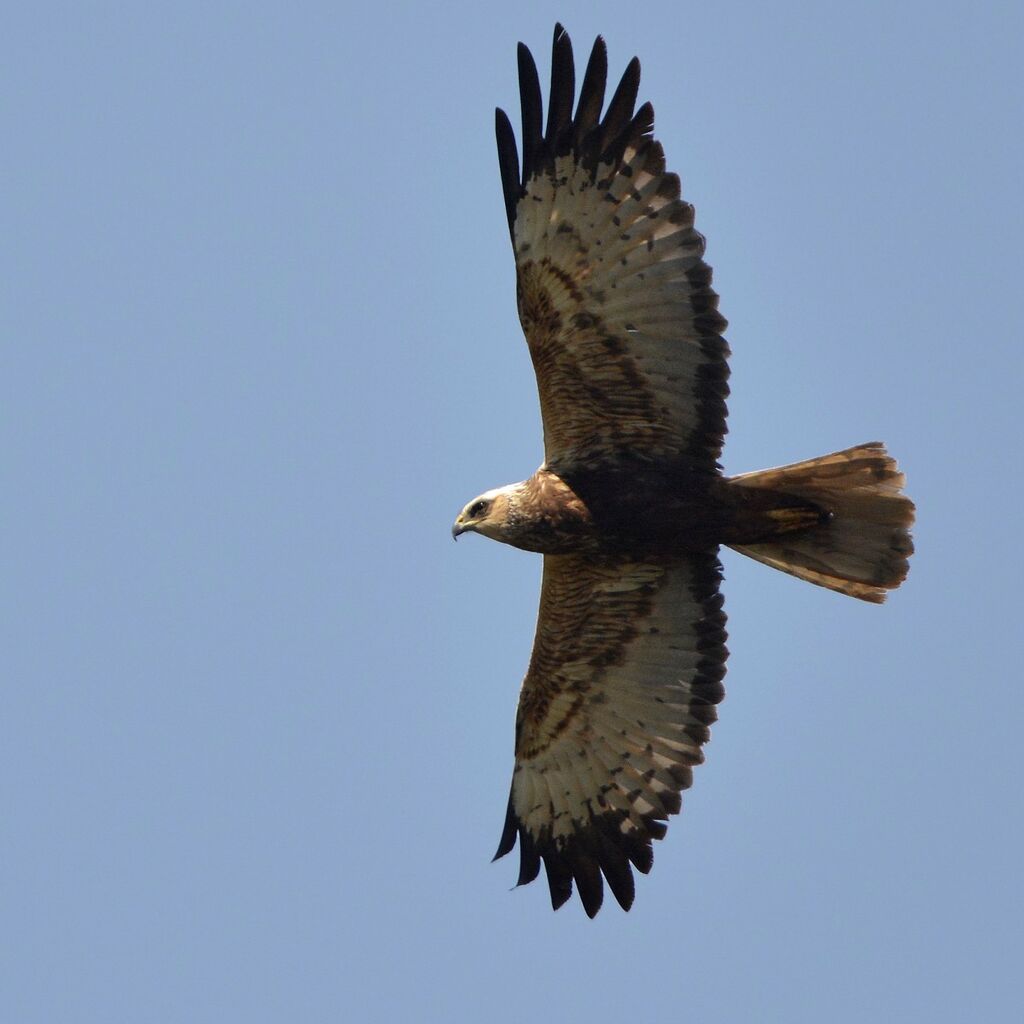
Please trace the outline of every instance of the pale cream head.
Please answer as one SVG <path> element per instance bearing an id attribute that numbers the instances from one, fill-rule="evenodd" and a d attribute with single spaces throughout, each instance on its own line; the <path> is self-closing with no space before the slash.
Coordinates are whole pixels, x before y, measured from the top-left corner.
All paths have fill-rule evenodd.
<path id="1" fill-rule="evenodd" d="M 488 491 L 469 502 L 456 519 L 452 529 L 453 539 L 466 532 L 476 532 L 492 539 L 509 543 L 515 517 L 516 497 L 524 483 L 516 483 Z"/>

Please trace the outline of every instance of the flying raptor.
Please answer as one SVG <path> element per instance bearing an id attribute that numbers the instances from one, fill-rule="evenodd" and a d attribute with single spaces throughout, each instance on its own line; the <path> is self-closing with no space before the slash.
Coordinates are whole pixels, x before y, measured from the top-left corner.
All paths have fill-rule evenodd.
<path id="1" fill-rule="evenodd" d="M 641 68 L 634 57 L 605 107 L 607 59 L 604 41 L 596 39 L 577 99 L 570 37 L 556 25 L 546 125 L 537 68 L 529 49 L 519 44 L 522 160 L 507 114 L 496 111 L 497 152 L 516 267 L 519 315 L 536 373 L 544 430 L 544 463 L 529 480 L 488 491 L 466 505 L 454 523 L 453 536 L 473 532 L 545 556 L 534 649 L 518 703 L 512 790 L 496 859 L 520 845 L 519 885 L 535 880 L 543 862 L 555 910 L 571 897 L 574 882 L 589 917 L 601 907 L 605 881 L 624 910 L 634 899 L 633 867 L 646 874 L 668 817 L 678 812 L 722 700 L 727 649 L 718 553 L 721 543 L 801 579 L 862 600 L 879 602 L 907 576 L 914 506 L 901 492 L 905 479 L 881 443 L 874 442 L 784 467 L 727 478 L 719 465 L 725 426 L 729 348 L 692 206 L 681 198 L 679 177 L 667 171 L 649 102 L 635 109 Z"/>

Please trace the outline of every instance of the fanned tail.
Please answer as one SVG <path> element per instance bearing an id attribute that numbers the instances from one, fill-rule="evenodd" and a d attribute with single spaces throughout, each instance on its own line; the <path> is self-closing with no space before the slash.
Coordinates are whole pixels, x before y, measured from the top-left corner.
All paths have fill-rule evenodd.
<path id="1" fill-rule="evenodd" d="M 766 542 L 730 545 L 735 550 L 798 578 L 867 601 L 880 602 L 905 579 L 913 546 L 909 531 L 914 519 L 914 504 L 901 492 L 906 479 L 880 442 L 871 442 L 803 462 L 732 477 L 729 482 L 738 487 L 765 490 L 808 500 L 828 514 L 827 520 L 806 529 L 785 533 Z"/>

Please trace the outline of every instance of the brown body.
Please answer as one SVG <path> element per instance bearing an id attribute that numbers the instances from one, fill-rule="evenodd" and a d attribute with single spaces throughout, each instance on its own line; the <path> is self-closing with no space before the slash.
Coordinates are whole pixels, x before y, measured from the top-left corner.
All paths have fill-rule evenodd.
<path id="1" fill-rule="evenodd" d="M 543 467 L 523 483 L 509 511 L 514 530 L 503 541 L 521 549 L 544 554 L 586 553 L 663 558 L 709 550 L 720 544 L 747 544 L 764 542 L 782 534 L 815 527 L 829 518 L 829 511 L 805 500 L 777 492 L 746 489 L 717 474 L 686 472 L 642 471 L 621 465 L 565 471 L 565 477 Z"/>

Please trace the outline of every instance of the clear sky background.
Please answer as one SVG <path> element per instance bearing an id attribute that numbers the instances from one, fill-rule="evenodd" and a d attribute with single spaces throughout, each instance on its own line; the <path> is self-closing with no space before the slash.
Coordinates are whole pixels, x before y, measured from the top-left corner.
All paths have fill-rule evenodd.
<path id="1" fill-rule="evenodd" d="M 0 1019 L 5 1022 L 650 1021 L 1012 1021 L 1022 1005 L 1021 634 L 1022 46 L 1024 14 L 1012 3 L 590 3 L 19 5 L 0 24 L 0 404 L 2 627 L 0 642 Z M 515 314 L 513 273 L 492 136 L 493 106 L 516 110 L 515 42 L 529 42 L 546 78 L 553 22 L 565 22 L 582 58 L 601 31 L 616 75 L 637 53 L 669 161 L 697 209 L 735 354 L 726 471 L 742 472 L 883 438 L 904 465 L 920 514 L 910 580 L 884 607 L 864 606 L 724 553 L 731 644 L 727 695 L 707 758 L 627 916 L 610 901 L 592 923 L 575 900 L 554 916 L 544 882 L 513 892 L 515 857 L 493 864 L 511 773 L 514 708 L 535 622 L 540 559 L 472 537 L 453 546 L 448 528 L 463 503 L 486 488 L 528 476 L 541 459 L 539 419 L 531 368 Z"/>

